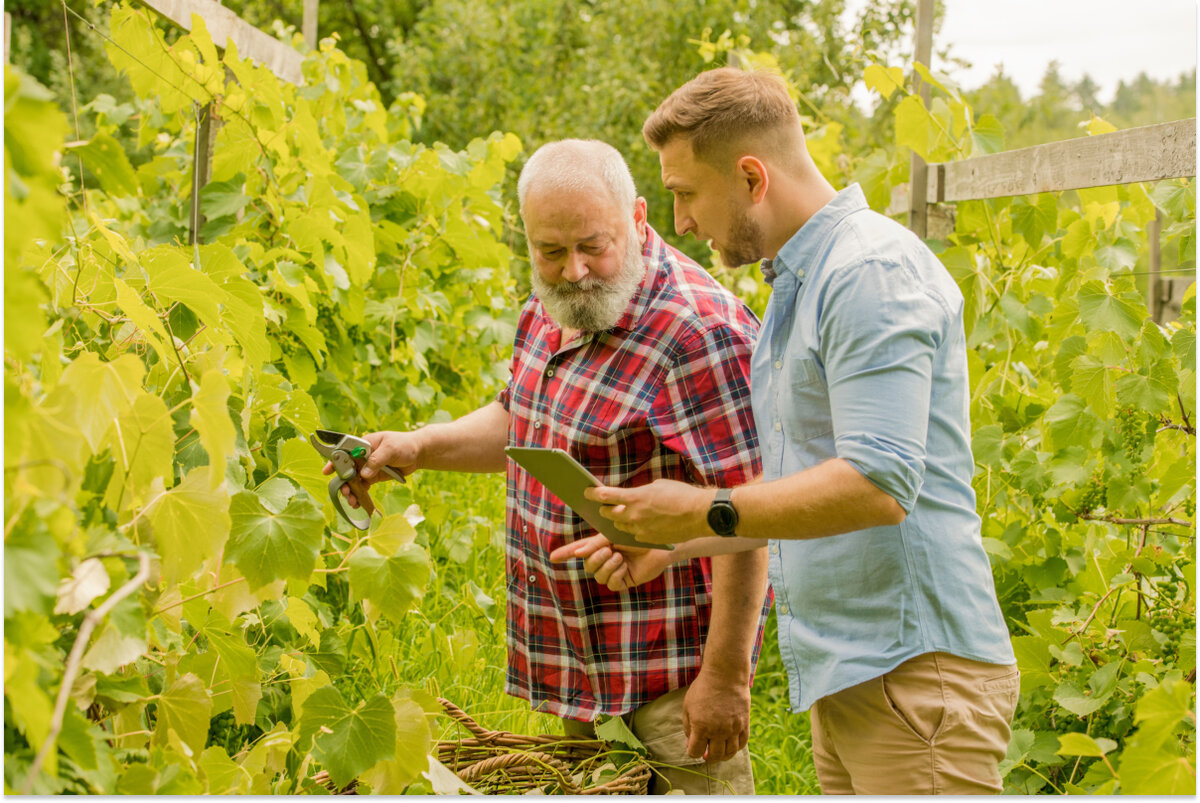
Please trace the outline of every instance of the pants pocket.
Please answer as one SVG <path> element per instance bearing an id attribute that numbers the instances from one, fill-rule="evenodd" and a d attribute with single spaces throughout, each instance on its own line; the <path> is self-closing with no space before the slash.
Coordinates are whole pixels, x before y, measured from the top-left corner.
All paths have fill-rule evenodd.
<path id="1" fill-rule="evenodd" d="M 880 678 L 883 696 L 888 706 L 903 728 L 925 744 L 932 744 L 945 727 L 948 713 L 943 692 L 942 680 L 935 660 L 930 656 L 920 656 L 905 663 Z"/>

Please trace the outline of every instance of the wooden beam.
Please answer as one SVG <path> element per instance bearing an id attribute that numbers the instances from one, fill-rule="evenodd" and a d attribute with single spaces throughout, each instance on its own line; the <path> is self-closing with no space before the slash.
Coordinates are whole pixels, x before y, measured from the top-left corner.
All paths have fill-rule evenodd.
<path id="1" fill-rule="evenodd" d="M 223 49 L 230 40 L 235 43 L 240 56 L 250 58 L 269 69 L 282 80 L 295 84 L 301 83 L 301 54 L 293 48 L 279 41 L 243 20 L 235 13 L 214 0 L 138 0 L 143 4 L 184 29 L 190 31 L 192 14 L 197 14 L 203 19 L 216 46 Z"/>
<path id="2" fill-rule="evenodd" d="M 927 182 L 929 172 L 927 164 L 922 157 L 913 152 L 911 156 L 910 169 L 910 182 L 911 188 L 909 201 L 908 226 L 918 237 L 925 238 L 928 230 Z M 918 0 L 915 23 L 914 48 L 914 61 L 929 67 L 931 61 L 933 17 L 933 0 Z M 917 74 L 914 78 L 914 86 L 918 91 L 924 105 L 928 108 L 930 101 L 930 88 Z"/>
<path id="3" fill-rule="evenodd" d="M 1196 118 L 1056 142 L 937 165 L 938 170 L 930 170 L 926 188 L 929 199 L 948 202 L 1014 196 L 1196 176 Z"/>

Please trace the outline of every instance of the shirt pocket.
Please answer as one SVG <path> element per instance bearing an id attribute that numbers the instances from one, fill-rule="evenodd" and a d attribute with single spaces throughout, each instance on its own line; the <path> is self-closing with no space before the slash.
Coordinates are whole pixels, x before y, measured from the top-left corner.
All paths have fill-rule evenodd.
<path id="1" fill-rule="evenodd" d="M 793 358 L 789 365 L 789 375 L 780 388 L 784 396 L 780 401 L 786 434 L 794 441 L 806 441 L 832 432 L 833 427 L 827 387 L 820 370 L 814 360 L 806 358 Z"/>

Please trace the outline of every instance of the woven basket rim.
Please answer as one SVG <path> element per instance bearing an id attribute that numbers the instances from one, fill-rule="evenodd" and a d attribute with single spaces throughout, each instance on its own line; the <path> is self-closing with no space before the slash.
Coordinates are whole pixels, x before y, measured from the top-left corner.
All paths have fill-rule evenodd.
<path id="1" fill-rule="evenodd" d="M 620 769 L 617 775 L 598 785 L 575 787 L 569 772 L 585 762 L 609 753 L 625 753 L 603 740 L 551 734 L 526 735 L 485 729 L 461 709 L 443 698 L 438 698 L 450 718 L 474 735 L 459 739 L 443 739 L 436 742 L 438 759 L 465 782 L 470 783 L 475 774 L 470 769 L 485 762 L 493 762 L 489 766 L 513 767 L 513 772 L 527 776 L 522 780 L 513 780 L 509 786 L 492 784 L 496 788 L 487 790 L 487 794 L 498 794 L 505 790 L 516 792 L 542 787 L 558 778 L 559 787 L 569 794 L 647 794 L 652 772 L 649 764 L 635 751 L 626 751 L 633 759 Z M 541 757 L 528 761 L 503 759 L 498 757 L 519 754 L 535 755 Z M 531 770 L 520 768 L 521 764 L 533 764 L 540 769 Z M 565 770 L 557 765 L 560 761 Z"/>

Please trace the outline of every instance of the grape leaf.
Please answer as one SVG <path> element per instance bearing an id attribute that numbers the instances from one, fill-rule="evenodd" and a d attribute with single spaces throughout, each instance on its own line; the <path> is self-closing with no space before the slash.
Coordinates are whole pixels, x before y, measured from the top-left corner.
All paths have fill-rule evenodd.
<path id="1" fill-rule="evenodd" d="M 163 562 L 163 577 L 169 585 L 201 572 L 207 562 L 217 554 L 225 544 L 230 532 L 229 496 L 224 486 L 210 487 L 206 469 L 198 468 L 188 473 L 177 487 L 158 496 L 146 512 Z"/>
<path id="2" fill-rule="evenodd" d="M 57 594 L 57 599 L 54 609 L 55 614 L 75 614 L 87 608 L 93 600 L 107 592 L 110 586 L 110 578 L 101 560 L 95 558 L 91 558 L 80 563 L 71 576 L 60 581 Z"/>
<path id="3" fill-rule="evenodd" d="M 253 590 L 279 579 L 307 580 L 316 565 L 324 527 L 324 518 L 311 500 L 301 494 L 293 497 L 283 512 L 276 514 L 268 510 L 254 492 L 244 491 L 234 495 L 230 506 L 231 532 L 225 556 L 243 572 Z"/>
<path id="4" fill-rule="evenodd" d="M 335 687 L 327 686 L 313 692 L 304 702 L 304 712 L 300 721 L 300 745 L 312 738 L 313 753 L 329 773 L 330 777 L 339 788 L 345 787 L 355 776 L 379 762 L 392 757 L 396 746 L 396 732 L 395 713 L 389 700 L 383 694 L 376 694 L 354 708 L 350 708 Z"/>
<path id="5" fill-rule="evenodd" d="M 226 460 L 235 445 L 235 430 L 227 408 L 229 385 L 223 372 L 218 369 L 205 371 L 200 380 L 200 389 L 192 398 L 191 422 L 199 434 L 200 441 L 210 459 L 210 488 L 214 488 L 222 482 L 225 476 Z"/>
<path id="6" fill-rule="evenodd" d="M 199 756 L 204 749 L 209 729 L 211 712 L 213 704 L 205 685 L 196 675 L 188 673 L 177 678 L 158 698 L 155 737 L 160 745 L 168 742 L 167 730 L 173 730 L 192 752 L 193 756 Z"/>
<path id="7" fill-rule="evenodd" d="M 394 622 L 400 622 L 405 614 L 422 598 L 429 575 L 429 563 L 425 551 L 415 544 L 410 543 L 401 548 L 395 555 L 384 558 L 368 545 L 361 548 L 349 559 L 349 579 L 352 598 L 357 601 L 368 600 L 386 616 Z"/>

